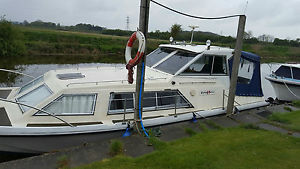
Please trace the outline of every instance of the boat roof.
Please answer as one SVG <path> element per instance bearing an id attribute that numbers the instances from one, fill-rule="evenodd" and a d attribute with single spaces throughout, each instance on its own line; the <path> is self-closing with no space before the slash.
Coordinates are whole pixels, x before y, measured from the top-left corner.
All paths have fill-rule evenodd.
<path id="1" fill-rule="evenodd" d="M 183 44 L 162 44 L 158 46 L 160 47 L 171 48 L 175 49 L 184 50 L 196 53 L 201 53 L 207 50 L 207 46 L 205 45 L 199 45 Z M 228 50 L 228 52 L 232 52 L 234 50 L 229 48 L 224 47 L 214 46 L 210 46 L 210 50 L 215 50 L 227 52 Z"/>
<path id="2" fill-rule="evenodd" d="M 280 65 L 282 66 L 286 66 L 291 67 L 300 68 L 300 64 L 295 64 L 288 63 Z"/>

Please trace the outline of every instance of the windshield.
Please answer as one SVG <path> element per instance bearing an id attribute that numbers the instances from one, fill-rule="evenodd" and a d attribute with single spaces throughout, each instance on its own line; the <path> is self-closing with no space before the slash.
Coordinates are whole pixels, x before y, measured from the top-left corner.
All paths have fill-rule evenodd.
<path id="1" fill-rule="evenodd" d="M 41 77 L 36 78 L 28 83 L 21 87 L 19 91 L 19 94 L 35 85 L 41 82 L 43 82 L 44 78 L 43 80 L 43 76 L 39 76 Z"/>
<path id="2" fill-rule="evenodd" d="M 178 52 L 169 58 L 165 61 L 155 67 L 156 69 L 172 74 L 174 74 L 185 65 L 194 58 L 197 54 L 198 53 L 193 53 L 185 51 L 178 51 Z"/>
<path id="3" fill-rule="evenodd" d="M 151 67 L 161 60 L 162 59 L 168 55 L 172 52 L 174 51 L 174 49 L 166 48 L 159 48 L 157 49 L 148 55 L 147 54 L 147 58 L 146 62 L 147 66 Z"/>

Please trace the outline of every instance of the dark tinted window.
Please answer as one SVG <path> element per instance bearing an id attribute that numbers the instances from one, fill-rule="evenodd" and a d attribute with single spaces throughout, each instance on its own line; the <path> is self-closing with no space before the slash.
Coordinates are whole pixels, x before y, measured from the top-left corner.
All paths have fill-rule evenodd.
<path id="1" fill-rule="evenodd" d="M 213 73 L 214 74 L 227 74 L 227 70 L 226 57 L 224 56 L 215 56 L 214 58 Z"/>
<path id="2" fill-rule="evenodd" d="M 213 56 L 208 55 L 204 55 L 201 57 L 196 61 L 189 66 L 183 73 L 189 73 L 187 74 L 193 73 L 206 74 L 210 74 L 211 72 L 213 57 Z"/>
<path id="3" fill-rule="evenodd" d="M 187 106 L 190 107 L 190 105 L 178 91 L 163 91 L 161 92 L 157 92 L 157 96 L 158 106 L 161 107 L 175 107 L 175 101 L 176 103 L 176 107 L 183 107 Z"/>
<path id="4" fill-rule="evenodd" d="M 144 95 L 143 106 L 144 110 L 157 110 L 162 109 L 175 108 L 175 102 L 176 104 L 176 108 L 188 107 L 192 107 L 192 105 L 183 97 L 179 91 L 175 90 L 172 90 L 168 91 L 157 91 L 145 92 Z M 126 112 L 133 112 L 133 93 L 112 93 L 110 97 L 110 104 L 108 114 L 124 113 L 124 101 L 126 97 Z"/>
<path id="5" fill-rule="evenodd" d="M 168 59 L 157 66 L 154 68 L 158 68 L 157 69 L 171 74 L 174 74 L 185 65 L 194 58 L 197 54 L 195 53 L 191 53 L 183 51 L 180 51 L 178 52 L 169 58 Z"/>
<path id="6" fill-rule="evenodd" d="M 112 93 L 110 97 L 110 101 L 109 112 L 120 111 L 124 112 L 125 98 L 126 100 L 126 111 L 130 112 L 130 111 L 132 112 L 134 107 L 133 102 L 133 93 Z"/>
<path id="7" fill-rule="evenodd" d="M 143 106 L 144 108 L 149 107 L 156 107 L 156 92 L 146 92 L 144 93 Z"/>
<path id="8" fill-rule="evenodd" d="M 162 59 L 168 55 L 172 52 L 175 51 L 167 48 L 159 48 L 157 49 L 153 52 L 148 55 L 147 54 L 147 58 L 146 62 L 147 66 L 151 67 L 152 66 Z"/>
<path id="9" fill-rule="evenodd" d="M 275 73 L 276 77 L 277 76 L 289 78 L 291 78 L 291 72 L 290 67 L 285 66 L 281 66 Z"/>
<path id="10" fill-rule="evenodd" d="M 293 67 L 292 70 L 293 74 L 293 78 L 296 79 L 300 80 L 300 68 L 297 68 Z"/>

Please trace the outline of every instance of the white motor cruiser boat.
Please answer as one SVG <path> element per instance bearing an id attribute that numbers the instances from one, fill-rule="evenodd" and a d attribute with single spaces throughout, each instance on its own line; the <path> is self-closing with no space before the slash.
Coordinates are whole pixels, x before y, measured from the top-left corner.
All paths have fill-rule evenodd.
<path id="1" fill-rule="evenodd" d="M 287 101 L 289 101 L 300 100 L 300 64 L 283 64 L 274 72 L 268 76 L 264 77 L 270 81 L 272 85 L 278 100 Z"/>
<path id="2" fill-rule="evenodd" d="M 26 84 L 21 87 L 9 87 L 0 89 L 0 151 L 30 153 L 38 153 L 47 152 L 88 142 L 96 141 L 113 136 L 121 136 L 119 132 L 123 132 L 133 124 L 135 104 L 135 81 L 132 85 L 127 82 L 127 71 L 125 67 L 101 67 L 52 70 Z M 146 56 L 145 79 L 142 122 L 146 128 L 190 120 L 194 118 L 199 118 L 222 114 L 226 112 L 227 99 L 230 82 L 230 74 L 232 63 L 233 50 L 229 48 L 202 45 L 180 44 L 164 44 Z M 239 110 L 249 109 L 267 105 L 263 97 L 260 78 L 260 60 L 259 56 L 246 52 L 242 52 L 239 77 L 235 100 L 235 107 Z"/>

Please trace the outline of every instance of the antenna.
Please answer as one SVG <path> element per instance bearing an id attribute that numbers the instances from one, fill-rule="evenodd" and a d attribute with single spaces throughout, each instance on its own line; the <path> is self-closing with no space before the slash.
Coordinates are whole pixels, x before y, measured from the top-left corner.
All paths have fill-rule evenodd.
<path id="1" fill-rule="evenodd" d="M 248 5 L 248 0 L 247 0 L 245 5 L 244 14 L 245 16 L 246 14 L 246 13 Z"/>
<path id="2" fill-rule="evenodd" d="M 189 26 L 192 30 L 192 32 L 190 44 L 192 44 L 193 39 L 194 29 L 199 28 L 199 26 Z"/>
<path id="3" fill-rule="evenodd" d="M 130 21 L 129 20 L 129 16 L 127 16 L 126 19 L 126 30 L 129 31 L 130 29 L 129 30 L 129 25 Z"/>

